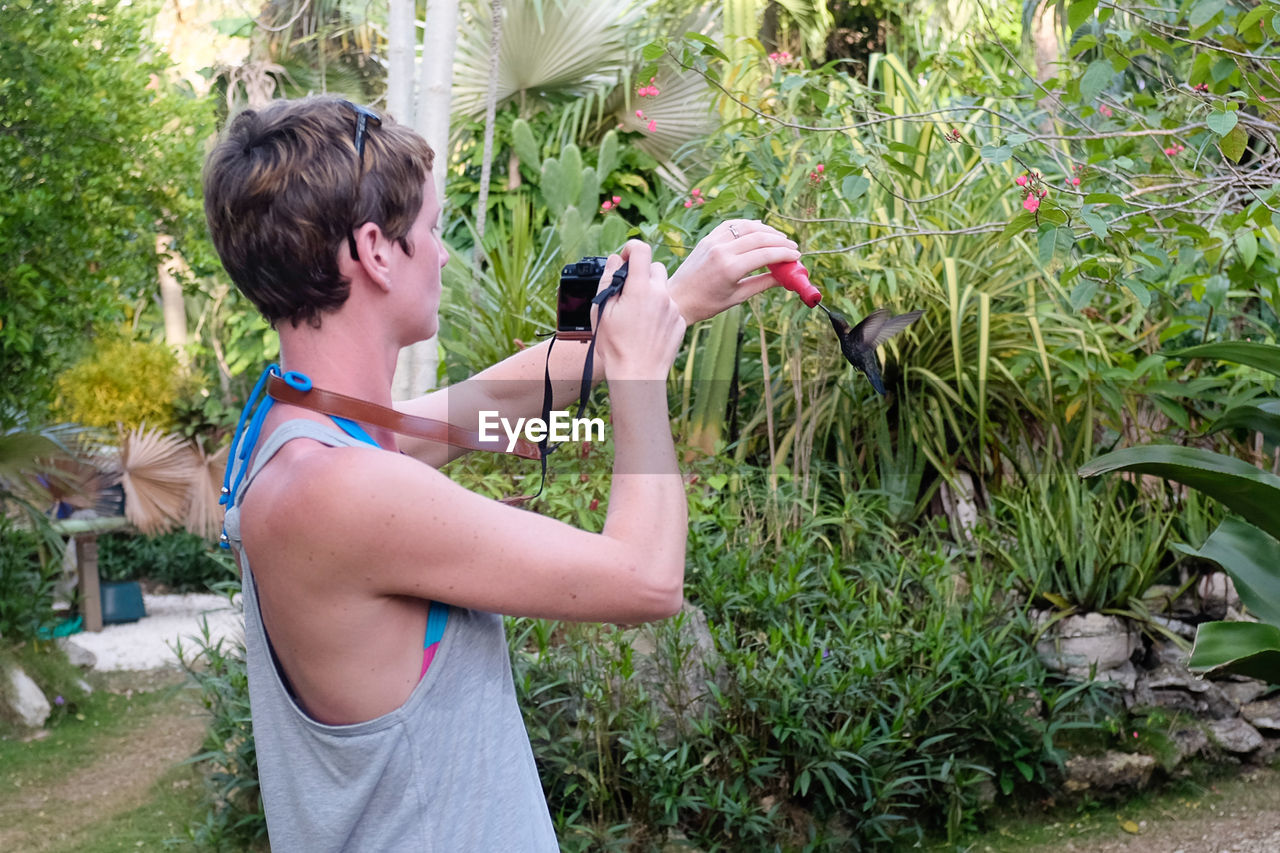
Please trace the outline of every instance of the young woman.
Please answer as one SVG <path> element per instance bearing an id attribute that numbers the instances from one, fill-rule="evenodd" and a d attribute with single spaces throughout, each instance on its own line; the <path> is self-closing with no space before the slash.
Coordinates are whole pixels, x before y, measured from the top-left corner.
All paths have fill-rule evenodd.
<path id="1" fill-rule="evenodd" d="M 435 469 L 460 449 L 269 399 L 251 413 L 230 466 L 225 535 L 242 571 L 251 702 L 262 795 L 274 851 L 554 851 L 557 844 L 514 692 L 501 614 L 570 620 L 633 623 L 668 617 L 682 605 L 687 506 L 670 433 L 665 382 L 687 324 L 708 317 L 777 283 L 754 269 L 800 257 L 793 242 L 758 221 L 721 223 L 669 278 L 645 244 L 632 241 L 608 261 L 603 282 L 626 260 L 629 270 L 622 293 L 604 304 L 594 372 L 609 383 L 615 456 L 607 519 L 601 532 L 588 532 L 483 497 L 455 484 Z M 313 387 L 391 408 L 392 377 L 400 348 L 435 334 L 446 250 L 439 236 L 440 205 L 431 176 L 433 153 L 414 131 L 339 98 L 281 101 L 237 115 L 208 161 L 204 183 L 207 219 L 222 262 L 237 285 L 279 332 L 282 371 L 296 388 Z M 541 414 L 544 370 L 551 375 L 557 407 L 577 396 L 586 345 L 564 343 L 527 349 L 471 379 L 395 408 L 474 430 L 482 410 L 513 420 Z"/>

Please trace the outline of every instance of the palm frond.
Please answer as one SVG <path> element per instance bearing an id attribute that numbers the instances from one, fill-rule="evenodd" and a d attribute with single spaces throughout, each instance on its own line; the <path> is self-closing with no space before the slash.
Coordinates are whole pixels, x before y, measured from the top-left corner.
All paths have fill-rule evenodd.
<path id="1" fill-rule="evenodd" d="M 497 102 L 501 104 L 518 95 L 540 101 L 547 93 L 578 95 L 603 92 L 615 86 L 632 60 L 628 38 L 634 24 L 642 18 L 646 0 L 552 0 L 542 3 L 505 3 L 498 73 Z M 452 98 L 452 110 L 471 118 L 483 115 L 488 91 L 490 15 L 488 2 L 471 2 L 463 12 L 456 51 Z"/>
<path id="2" fill-rule="evenodd" d="M 183 518 L 194 467 L 192 451 L 182 438 L 143 426 L 128 433 L 123 440 L 121 450 L 121 481 L 125 494 L 125 515 L 141 533 L 151 535 L 170 529 Z"/>
<path id="3" fill-rule="evenodd" d="M 211 540 L 218 536 L 223 518 L 223 510 L 219 502 L 220 489 L 225 471 L 229 449 L 229 444 L 212 454 L 207 454 L 197 445 L 192 447 L 193 463 L 184 527 L 189 532 Z"/>

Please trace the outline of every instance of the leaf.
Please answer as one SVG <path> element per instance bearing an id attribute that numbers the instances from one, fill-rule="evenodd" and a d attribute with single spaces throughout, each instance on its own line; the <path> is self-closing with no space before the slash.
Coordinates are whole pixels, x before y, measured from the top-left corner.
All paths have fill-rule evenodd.
<path id="1" fill-rule="evenodd" d="M 1280 400 L 1273 399 L 1254 405 L 1241 405 L 1233 407 L 1220 417 L 1204 433 L 1208 435 L 1229 429 L 1243 429 L 1262 433 L 1265 439 L 1273 444 L 1280 445 Z"/>
<path id="2" fill-rule="evenodd" d="M 1253 232 L 1249 231 L 1238 234 L 1235 240 L 1236 247 L 1243 265 L 1246 270 L 1251 267 L 1256 259 L 1258 248 L 1257 238 Z"/>
<path id="3" fill-rule="evenodd" d="M 1239 163 L 1247 147 L 1248 139 L 1248 134 L 1243 127 L 1236 125 L 1219 141 L 1219 146 L 1223 154 L 1234 162 Z"/>
<path id="4" fill-rule="evenodd" d="M 143 427 L 131 431 L 122 442 L 120 457 L 121 482 L 125 495 L 125 512 L 130 522 L 144 534 L 155 534 L 169 529 L 184 516 L 189 497 L 189 490 L 195 463 L 190 449 L 180 436 L 163 434 L 157 429 L 147 430 Z"/>
<path id="5" fill-rule="evenodd" d="M 1119 471 L 1149 474 L 1187 485 L 1218 501 L 1273 536 L 1280 536 L 1280 478 L 1237 459 L 1207 450 L 1166 445 L 1151 445 L 1123 449 L 1103 455 L 1081 467 L 1078 474 L 1086 478 Z"/>
<path id="6" fill-rule="evenodd" d="M 845 200 L 851 203 L 862 197 L 866 193 L 870 186 L 870 181 L 865 175 L 850 175 L 843 180 L 841 184 L 841 192 Z"/>
<path id="7" fill-rule="evenodd" d="M 1134 277 L 1130 276 L 1124 278 L 1122 282 L 1125 286 L 1135 297 L 1144 309 L 1149 307 L 1152 298 L 1149 290 L 1141 281 Z"/>
<path id="8" fill-rule="evenodd" d="M 1097 290 L 1097 282 L 1086 279 L 1083 280 L 1075 287 L 1070 295 L 1070 305 L 1073 312 L 1077 312 L 1082 308 L 1090 303 Z"/>
<path id="9" fill-rule="evenodd" d="M 1034 215 L 1029 212 L 1023 211 L 1015 216 L 1006 226 L 1001 234 L 1001 239 L 1006 239 L 1028 229 L 1036 223 Z"/>
<path id="10" fill-rule="evenodd" d="M 1200 0 L 1191 9 L 1188 20 L 1192 28 L 1196 29 L 1208 23 L 1218 14 L 1222 11 L 1225 5 L 1225 0 Z"/>
<path id="11" fill-rule="evenodd" d="M 1140 834 L 1140 828 L 1139 824 L 1131 820 L 1123 820 L 1120 825 L 1125 832 L 1132 834 Z"/>
<path id="12" fill-rule="evenodd" d="M 1204 358 L 1234 362 L 1256 368 L 1280 377 L 1280 346 L 1247 341 L 1221 341 L 1169 352 L 1161 354 L 1166 357 L 1187 359 Z"/>
<path id="13" fill-rule="evenodd" d="M 1235 111 L 1220 110 L 1210 113 L 1206 121 L 1207 126 L 1220 137 L 1224 137 L 1236 126 L 1238 119 Z"/>
<path id="14" fill-rule="evenodd" d="M 1098 0 L 1074 0 L 1070 5 L 1068 9 L 1068 24 L 1070 29 L 1074 31 L 1091 18 L 1098 4 Z"/>
<path id="15" fill-rule="evenodd" d="M 1270 625 L 1247 622 L 1210 622 L 1199 626 L 1188 666 L 1197 670 L 1224 669 L 1234 673 L 1264 680 L 1273 684 L 1280 683 L 1280 628 Z"/>
<path id="16" fill-rule="evenodd" d="M 1217 563 L 1232 576 L 1241 600 L 1259 620 L 1280 626 L 1280 542 L 1254 526 L 1234 518 L 1228 518 L 1222 522 L 1198 551 L 1187 549 L 1183 552 Z"/>
<path id="17" fill-rule="evenodd" d="M 1118 195 L 1110 193 L 1090 193 L 1084 197 L 1084 204 L 1117 204 L 1121 205 L 1125 204 L 1124 199 Z"/>
<path id="18" fill-rule="evenodd" d="M 1012 149 L 1009 145 L 995 146 L 986 145 L 981 148 L 981 155 L 983 159 L 988 160 L 994 164 L 998 164 L 1007 161 L 1012 155 Z"/>
<path id="19" fill-rule="evenodd" d="M 1114 75 L 1110 61 L 1099 59 L 1090 63 L 1081 77 L 1079 85 L 1081 103 L 1089 103 L 1095 100 L 1112 80 Z"/>
<path id="20" fill-rule="evenodd" d="M 1090 228 L 1094 235 L 1100 239 L 1104 239 L 1108 233 L 1108 227 L 1106 221 L 1096 213 L 1090 211 L 1082 213 L 1082 219 Z"/>
<path id="21" fill-rule="evenodd" d="M 1264 4 L 1260 4 L 1239 20 L 1236 25 L 1236 32 L 1241 35 L 1251 32 L 1263 16 L 1273 11 Z"/>

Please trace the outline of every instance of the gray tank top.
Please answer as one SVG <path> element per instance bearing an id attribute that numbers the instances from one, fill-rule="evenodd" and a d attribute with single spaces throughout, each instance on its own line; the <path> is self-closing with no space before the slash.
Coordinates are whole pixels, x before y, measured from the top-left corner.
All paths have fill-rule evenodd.
<path id="1" fill-rule="evenodd" d="M 295 702 L 278 667 L 261 618 L 253 577 L 240 537 L 240 505 L 245 492 L 265 463 L 289 440 L 306 437 L 330 446 L 368 446 L 320 423 L 299 419 L 283 423 L 263 444 L 227 512 L 225 530 L 242 568 L 247 668 L 260 786 L 273 853 L 412 851 L 557 851 L 558 847 L 526 731 L 516 700 L 502 618 L 498 615 L 452 607 L 443 637 L 428 671 L 402 706 L 373 720 L 351 725 L 325 725 L 311 718 Z"/>

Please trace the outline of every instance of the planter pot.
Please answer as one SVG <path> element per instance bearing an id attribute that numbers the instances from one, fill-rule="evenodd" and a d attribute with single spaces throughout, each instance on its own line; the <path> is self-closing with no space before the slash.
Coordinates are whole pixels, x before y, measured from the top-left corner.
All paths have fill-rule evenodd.
<path id="1" fill-rule="evenodd" d="M 1095 665 L 1099 674 L 1109 670 L 1119 669 L 1127 662 L 1137 646 L 1137 634 L 1124 619 L 1097 613 L 1088 613 L 1063 619 L 1051 627 L 1037 644 L 1036 650 L 1044 665 L 1052 670 L 1074 674 L 1085 672 Z"/>
<path id="2" fill-rule="evenodd" d="M 140 584 L 132 582 L 103 582 L 100 587 L 100 593 L 103 624 L 113 624 L 135 622 L 146 616 Z"/>

